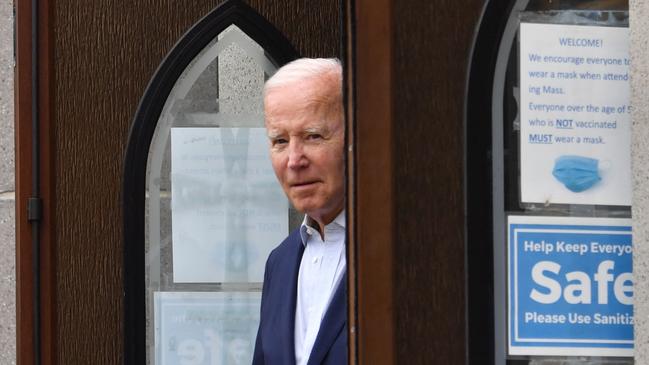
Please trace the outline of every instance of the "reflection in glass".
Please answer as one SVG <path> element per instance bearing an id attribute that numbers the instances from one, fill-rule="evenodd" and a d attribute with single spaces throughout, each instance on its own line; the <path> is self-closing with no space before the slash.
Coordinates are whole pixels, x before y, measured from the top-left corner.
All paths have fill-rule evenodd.
<path id="1" fill-rule="evenodd" d="M 148 364 L 204 363 L 209 364 L 249 363 L 258 321 L 258 308 L 265 260 L 270 250 L 287 235 L 289 227 L 299 223 L 300 218 L 290 207 L 274 177 L 267 153 L 267 141 L 264 128 L 262 93 L 264 81 L 275 72 L 277 67 L 265 54 L 263 49 L 235 25 L 226 29 L 194 58 L 176 82 L 162 109 L 149 151 L 146 182 L 146 279 Z"/>

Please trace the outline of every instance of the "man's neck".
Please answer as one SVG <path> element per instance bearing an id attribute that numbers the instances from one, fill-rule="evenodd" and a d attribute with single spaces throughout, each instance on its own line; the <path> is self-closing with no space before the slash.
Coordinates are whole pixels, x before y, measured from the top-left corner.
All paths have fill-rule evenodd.
<path id="1" fill-rule="evenodd" d="M 315 219 L 308 215 L 307 216 L 307 225 L 311 226 L 311 227 L 316 229 L 320 235 L 322 240 L 324 241 L 325 239 L 325 226 L 329 224 L 335 220 L 340 214 L 343 210 L 344 209 L 340 209 L 336 214 L 331 217 L 330 217 L 325 221 L 320 221 Z"/>

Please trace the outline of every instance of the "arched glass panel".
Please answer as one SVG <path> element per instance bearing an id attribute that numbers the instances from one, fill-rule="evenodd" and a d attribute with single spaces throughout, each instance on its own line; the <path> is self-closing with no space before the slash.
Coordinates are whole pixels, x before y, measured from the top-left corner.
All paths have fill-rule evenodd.
<path id="1" fill-rule="evenodd" d="M 262 93 L 264 82 L 283 64 L 298 56 L 292 46 L 273 26 L 241 1 L 226 1 L 200 21 L 180 40 L 161 65 L 144 95 L 133 123 L 126 156 L 124 185 L 125 289 L 125 364 L 247 364 L 251 362 L 258 322 L 265 261 L 270 251 L 301 221 L 296 211 L 290 206 L 275 178 L 270 162 L 264 123 Z"/>
<path id="2" fill-rule="evenodd" d="M 148 326 L 147 334 L 150 357 L 157 364 L 174 364 L 190 361 L 197 363 L 250 364 L 257 326 L 265 260 L 272 248 L 289 233 L 289 204 L 276 180 L 270 163 L 263 117 L 262 91 L 264 82 L 278 68 L 265 54 L 263 49 L 234 24 L 221 33 L 194 58 L 175 84 L 164 105 L 152 140 L 147 166 L 147 187 L 146 254 Z"/>

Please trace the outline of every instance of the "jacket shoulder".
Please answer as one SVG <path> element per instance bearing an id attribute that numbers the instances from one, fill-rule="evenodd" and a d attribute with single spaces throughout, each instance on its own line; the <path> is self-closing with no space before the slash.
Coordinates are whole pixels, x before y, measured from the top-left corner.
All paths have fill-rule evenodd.
<path id="1" fill-rule="evenodd" d="M 300 228 L 298 227 L 291 232 L 277 247 L 273 249 L 269 255 L 268 260 L 268 266 L 275 265 L 277 261 L 278 263 L 291 256 L 289 254 L 295 251 L 302 244 L 300 234 Z"/>

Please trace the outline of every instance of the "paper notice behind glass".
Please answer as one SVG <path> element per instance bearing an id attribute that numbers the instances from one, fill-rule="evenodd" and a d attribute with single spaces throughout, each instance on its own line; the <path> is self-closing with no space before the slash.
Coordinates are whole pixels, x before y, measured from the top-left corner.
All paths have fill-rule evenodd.
<path id="1" fill-rule="evenodd" d="M 173 277 L 175 283 L 262 282 L 265 261 L 270 251 L 282 241 L 288 233 L 288 203 L 276 179 L 270 163 L 267 137 L 263 128 L 172 128 L 171 133 L 172 164 L 171 169 L 172 201 Z"/>
<path id="2" fill-rule="evenodd" d="M 249 365 L 252 361 L 256 334 L 259 324 L 259 314 L 261 297 L 261 293 L 221 292 L 154 292 L 155 337 L 155 365 L 177 365 L 190 364 Z"/>
<path id="3" fill-rule="evenodd" d="M 522 23 L 520 27 L 520 144 L 521 200 L 528 203 L 549 203 L 603 205 L 631 205 L 630 135 L 629 48 L 629 32 L 626 28 Z"/>

